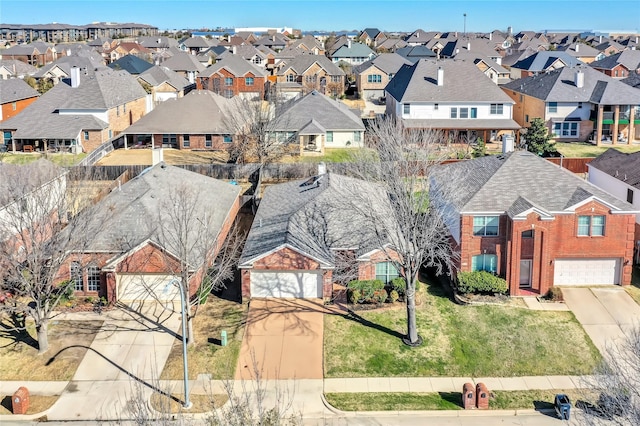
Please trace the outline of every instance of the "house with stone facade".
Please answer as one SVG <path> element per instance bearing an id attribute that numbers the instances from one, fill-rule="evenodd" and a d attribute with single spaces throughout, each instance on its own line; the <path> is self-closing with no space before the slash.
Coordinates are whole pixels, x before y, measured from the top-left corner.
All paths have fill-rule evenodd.
<path id="1" fill-rule="evenodd" d="M 360 65 L 354 67 L 353 71 L 356 77 L 356 84 L 358 92 L 363 99 L 374 99 L 384 97 L 384 89 L 395 74 L 404 64 L 409 65 L 413 62 L 395 53 L 384 53 Z"/>
<path id="2" fill-rule="evenodd" d="M 346 73 L 325 56 L 319 55 L 304 54 L 288 60 L 283 60 L 278 64 L 274 73 L 276 77 L 276 88 L 279 94 L 290 97 L 308 93 L 315 90 L 321 93 L 336 97 L 340 96 L 344 93 L 346 82 Z"/>
<path id="3" fill-rule="evenodd" d="M 380 241 L 369 221 L 355 210 L 345 208 L 355 194 L 370 201 L 370 208 L 379 213 L 381 219 L 388 216 L 388 200 L 383 196 L 384 190 L 374 183 L 319 170 L 318 176 L 270 186 L 266 189 L 247 239 L 239 264 L 242 278 L 242 296 L 247 299 L 253 297 L 298 298 L 321 298 L 328 300 L 332 297 L 334 280 L 339 276 L 344 276 L 344 267 L 354 268 L 352 279 L 380 279 L 387 282 L 398 276 L 398 272 L 380 248 Z"/>
<path id="4" fill-rule="evenodd" d="M 58 150 L 74 152 L 89 152 L 121 132 L 142 117 L 147 111 L 146 92 L 134 77 L 124 70 L 116 71 L 106 67 L 83 70 L 76 67 L 71 69 L 71 78 L 62 81 L 37 99 L 16 116 L 0 123 L 8 149 L 12 151 L 34 151 Z"/>
<path id="5" fill-rule="evenodd" d="M 442 210 L 450 233 L 452 244 L 459 254 L 454 274 L 459 271 L 488 271 L 506 279 L 511 296 L 545 295 L 553 285 L 629 285 L 631 281 L 634 229 L 638 209 L 550 162 L 526 151 L 516 151 L 508 154 L 490 156 L 444 165 L 431 183 L 430 197 L 435 207 Z M 465 184 L 455 191 L 442 191 L 452 173 L 465 177 Z"/>
<path id="6" fill-rule="evenodd" d="M 640 140 L 640 90 L 602 73 L 586 65 L 571 67 L 565 67 L 552 71 L 517 80 L 504 85 L 501 89 L 515 102 L 513 117 L 523 128 L 529 127 L 531 120 L 536 117 L 543 119 L 555 139 L 565 141 L 591 141 L 596 144 L 630 144 Z"/>

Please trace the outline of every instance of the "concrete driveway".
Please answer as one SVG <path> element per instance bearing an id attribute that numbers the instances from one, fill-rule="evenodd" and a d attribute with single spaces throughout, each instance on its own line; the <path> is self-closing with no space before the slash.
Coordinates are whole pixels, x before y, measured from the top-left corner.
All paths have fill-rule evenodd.
<path id="1" fill-rule="evenodd" d="M 603 287 L 577 288 L 563 287 L 562 290 L 566 304 L 570 308 L 593 342 L 604 356 L 607 352 L 608 347 L 612 346 L 612 350 L 616 350 L 616 345 L 624 340 L 627 333 L 634 327 L 640 326 L 640 306 L 620 287 Z"/>
<path id="2" fill-rule="evenodd" d="M 250 303 L 247 324 L 241 348 L 236 374 L 236 379 L 254 379 L 257 371 L 262 379 L 323 379 L 323 314 L 325 310 L 321 299 L 270 299 L 252 299 Z"/>
<path id="3" fill-rule="evenodd" d="M 47 415 L 50 420 L 66 420 L 95 419 L 116 420 L 127 416 L 125 407 L 129 396 L 134 392 L 141 392 L 144 397 L 148 397 L 157 383 L 176 338 L 180 323 L 180 316 L 158 304 L 151 303 L 136 309 L 119 309 L 104 312 L 99 318 L 105 321 L 80 364 L 72 380 Z"/>

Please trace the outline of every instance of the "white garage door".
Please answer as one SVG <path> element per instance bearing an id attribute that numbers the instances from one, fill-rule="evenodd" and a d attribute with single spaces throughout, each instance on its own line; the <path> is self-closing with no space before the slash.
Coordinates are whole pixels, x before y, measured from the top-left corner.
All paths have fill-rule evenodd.
<path id="1" fill-rule="evenodd" d="M 251 271 L 251 297 L 258 297 L 295 298 L 322 298 L 322 273 L 319 271 Z"/>
<path id="2" fill-rule="evenodd" d="M 554 285 L 611 285 L 620 283 L 620 259 L 557 259 L 554 263 Z"/>
<path id="3" fill-rule="evenodd" d="M 174 277 L 173 275 L 127 274 L 119 274 L 117 282 L 118 294 L 118 301 L 126 303 L 136 301 L 173 301 L 179 299 L 179 290 L 178 286 L 174 284 L 168 285 Z"/>

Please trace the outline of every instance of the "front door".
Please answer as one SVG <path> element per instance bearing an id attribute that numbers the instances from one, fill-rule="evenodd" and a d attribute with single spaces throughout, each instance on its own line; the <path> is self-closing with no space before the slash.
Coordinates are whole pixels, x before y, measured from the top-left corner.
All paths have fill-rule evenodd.
<path id="1" fill-rule="evenodd" d="M 528 259 L 529 260 L 520 260 L 520 273 L 519 284 L 520 288 L 527 288 L 531 287 L 531 274 L 532 260 Z"/>

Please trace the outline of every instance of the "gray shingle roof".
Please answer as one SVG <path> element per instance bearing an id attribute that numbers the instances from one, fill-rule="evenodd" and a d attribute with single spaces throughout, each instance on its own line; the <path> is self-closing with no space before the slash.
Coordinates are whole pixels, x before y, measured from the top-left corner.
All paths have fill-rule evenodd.
<path id="1" fill-rule="evenodd" d="M 27 75 L 33 75 L 37 70 L 37 68 L 31 65 L 25 63 L 21 61 L 13 59 L 0 59 L 0 66 L 5 68 L 15 76 Z"/>
<path id="2" fill-rule="evenodd" d="M 364 131 L 364 126 L 361 118 L 352 112 L 347 105 L 339 101 L 317 92 L 313 91 L 285 106 L 284 110 L 280 112 L 274 127 L 276 130 L 287 131 L 298 131 L 307 125 L 312 120 L 326 130 L 331 131 Z"/>
<path id="3" fill-rule="evenodd" d="M 344 207 L 349 205 L 349 194 L 358 193 L 360 197 L 367 198 L 371 201 L 371 208 L 384 210 L 381 194 L 385 192 L 375 184 L 368 182 L 327 172 L 319 179 L 315 178 L 294 181 L 271 186 L 266 190 L 248 236 L 240 262 L 240 266 L 250 267 L 253 262 L 265 254 L 284 246 L 288 246 L 319 261 L 326 267 L 333 267 L 335 260 L 331 248 L 354 249 L 361 253 L 376 246 L 377 241 L 370 226 L 366 225 L 367 219 L 351 209 Z"/>
<path id="4" fill-rule="evenodd" d="M 23 80 L 16 78 L 12 78 L 7 80 L 3 79 L 0 79 L 0 104 L 4 104 L 21 100 L 40 96 L 40 94 Z"/>
<path id="5" fill-rule="evenodd" d="M 608 56 L 601 60 L 590 63 L 589 65 L 595 68 L 608 70 L 612 69 L 619 64 L 621 64 L 630 71 L 640 69 L 640 50 L 625 50 L 616 54 Z"/>
<path id="6" fill-rule="evenodd" d="M 400 69 L 402 65 L 411 64 L 412 62 L 396 53 L 383 53 L 374 58 L 359 65 L 353 69 L 355 74 L 359 74 L 374 66 L 387 74 L 395 74 Z"/>
<path id="7" fill-rule="evenodd" d="M 265 77 L 268 75 L 266 70 L 259 68 L 240 56 L 231 54 L 227 54 L 221 59 L 198 74 L 199 77 L 210 77 L 219 71 L 223 68 L 225 69 L 235 76 L 242 77 L 249 73 L 250 73 L 258 77 Z"/>
<path id="8" fill-rule="evenodd" d="M 167 83 L 178 90 L 182 90 L 192 85 L 188 80 L 169 68 L 161 66 L 154 65 L 140 74 L 138 78 L 143 80 L 155 88 L 166 82 Z"/>
<path id="9" fill-rule="evenodd" d="M 225 114 L 229 107 L 229 103 L 233 101 L 206 90 L 196 90 L 181 98 L 166 100 L 158 105 L 154 110 L 142 117 L 122 132 L 128 134 L 162 134 L 166 133 L 187 134 L 225 134 L 229 132 Z"/>
<path id="10" fill-rule="evenodd" d="M 464 213 L 483 212 L 509 213 L 516 214 L 526 211 L 527 203 L 550 214 L 568 211 L 571 207 L 592 197 L 596 197 L 619 211 L 634 211 L 630 204 L 619 200 L 586 181 L 548 161 L 528 152 L 518 151 L 508 154 L 486 157 L 445 165 L 436 179 L 446 179 L 449 173 L 453 172 L 466 177 L 462 190 L 454 192 L 451 201 L 458 212 Z"/>
<path id="11" fill-rule="evenodd" d="M 194 55 L 180 51 L 176 53 L 171 57 L 162 62 L 162 65 L 167 67 L 175 71 L 190 71 L 199 72 L 205 69 L 205 66 L 200 63 Z"/>
<path id="12" fill-rule="evenodd" d="M 563 67 L 557 70 L 521 79 L 505 84 L 504 88 L 508 89 L 550 102 L 589 102 L 607 105 L 640 105 L 640 90 L 629 86 L 620 81 L 610 77 L 586 65 L 575 67 Z M 580 70 L 584 76 L 584 83 L 582 88 L 578 88 L 575 83 L 575 75 Z"/>
<path id="13" fill-rule="evenodd" d="M 177 167 L 159 163 L 123 185 L 117 190 L 113 191 L 99 202 L 97 209 L 108 209 L 112 214 L 108 226 L 100 227 L 100 231 L 93 237 L 87 251 L 123 252 L 136 246 L 149 239 L 172 253 L 180 253 L 175 241 L 165 241 L 162 234 L 158 229 L 158 225 L 163 228 L 164 235 L 176 235 L 176 219 L 171 220 L 170 211 L 165 204 L 175 198 L 176 191 L 184 189 L 193 195 L 197 202 L 193 206 L 184 206 L 194 210 L 190 213 L 195 217 L 205 218 L 209 226 L 208 231 L 215 235 L 219 233 L 241 191 L 241 187 L 234 185 Z M 195 243 L 188 253 L 188 261 L 192 266 L 201 264 L 202 258 L 201 248 Z M 199 230 L 189 230 L 188 238 L 195 242 L 196 236 L 191 234 Z M 97 221 L 103 219 L 96 216 Z M 90 225 L 88 229 L 95 228 Z"/>
<path id="14" fill-rule="evenodd" d="M 374 51 L 366 45 L 361 43 L 351 43 L 351 46 L 345 45 L 342 46 L 332 53 L 331 58 L 343 58 L 366 57 L 372 57 L 376 55 Z"/>
<path id="15" fill-rule="evenodd" d="M 41 78 L 47 76 L 47 74 L 55 68 L 57 68 L 63 72 L 66 76 L 70 76 L 72 66 L 75 67 L 81 68 L 83 73 L 94 74 L 96 68 L 101 69 L 105 68 L 101 59 L 96 61 L 96 58 L 83 56 L 64 56 L 55 61 L 40 68 L 33 75 L 34 78 Z"/>
<path id="16" fill-rule="evenodd" d="M 640 189 L 640 152 L 630 153 L 624 153 L 610 147 L 609 149 L 593 160 L 589 163 L 589 167 L 593 167 L 633 187 Z"/>
<path id="17" fill-rule="evenodd" d="M 559 51 L 543 51 L 541 52 L 537 52 L 525 58 L 518 61 L 511 66 L 514 68 L 525 70 L 532 72 L 541 72 L 546 70 L 554 64 L 559 59 L 567 66 L 576 66 L 583 63 L 565 52 Z"/>
<path id="18" fill-rule="evenodd" d="M 514 103 L 509 97 L 471 62 L 456 60 L 431 60 L 423 59 L 412 66 L 404 65 L 384 89 L 399 102 L 473 102 Z M 440 67 L 444 72 L 444 82 L 442 86 L 437 86 L 437 72 Z"/>
<path id="19" fill-rule="evenodd" d="M 298 75 L 302 75 L 306 71 L 315 63 L 316 63 L 327 72 L 328 75 L 338 75 L 342 76 L 345 75 L 344 71 L 336 65 L 328 58 L 322 55 L 301 55 L 286 61 L 286 64 L 278 71 L 277 75 L 284 75 L 290 69 L 294 70 Z"/>

